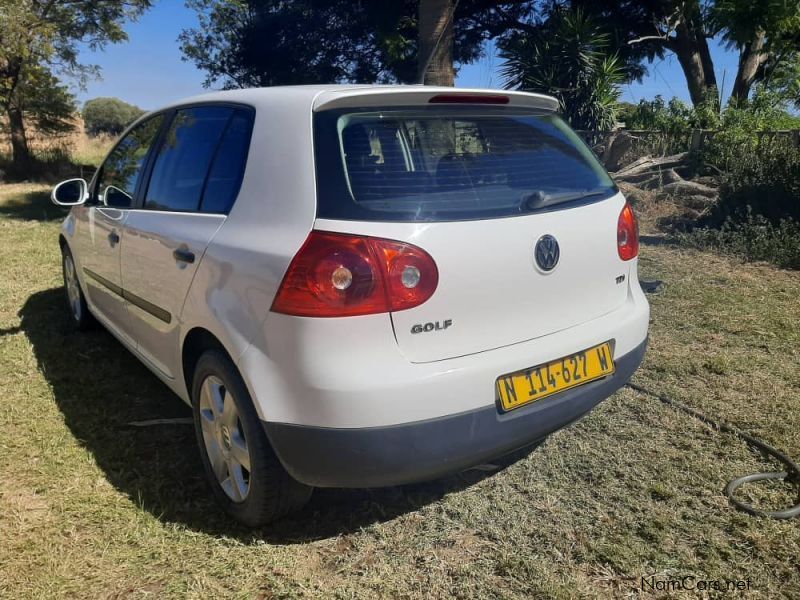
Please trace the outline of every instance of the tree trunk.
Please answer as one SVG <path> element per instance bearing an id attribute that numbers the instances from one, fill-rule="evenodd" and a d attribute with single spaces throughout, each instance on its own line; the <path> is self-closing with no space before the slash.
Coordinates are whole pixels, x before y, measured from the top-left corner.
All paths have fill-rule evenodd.
<path id="1" fill-rule="evenodd" d="M 759 32 L 756 38 L 743 48 L 740 54 L 738 68 L 731 95 L 738 103 L 747 100 L 752 86 L 759 69 L 767 57 L 763 51 L 766 41 L 764 32 Z"/>
<path id="2" fill-rule="evenodd" d="M 23 112 L 16 94 L 22 68 L 22 59 L 18 57 L 12 57 L 7 60 L 0 72 L 0 77 L 4 82 L 2 98 L 0 96 L 0 105 L 7 115 L 12 149 L 12 166 L 17 171 L 24 172 L 30 164 L 31 156 L 25 130 Z"/>
<path id="3" fill-rule="evenodd" d="M 8 116 L 10 135 L 12 150 L 12 163 L 15 171 L 24 172 L 30 164 L 31 156 L 26 135 L 22 110 L 17 104 L 12 101 L 6 108 L 6 112 Z"/>
<path id="4" fill-rule="evenodd" d="M 712 89 L 716 89 L 716 79 L 713 68 L 713 64 L 708 46 L 707 40 L 702 31 L 695 31 L 694 27 L 690 28 L 685 22 L 681 22 L 676 29 L 674 38 L 670 40 L 669 48 L 674 52 L 678 59 L 684 73 L 692 102 L 695 106 L 707 100 L 707 96 Z"/>
<path id="5" fill-rule="evenodd" d="M 453 86 L 455 75 L 453 65 L 453 18 L 454 4 L 453 0 L 421 0 L 419 8 L 418 49 L 418 80 L 429 85 Z"/>
<path id="6" fill-rule="evenodd" d="M 705 85 L 707 92 L 712 89 L 717 93 L 717 82 L 713 62 L 707 40 L 704 34 L 700 33 L 700 38 L 697 45 L 704 71 Z"/>
<path id="7" fill-rule="evenodd" d="M 700 59 L 699 54 L 688 49 L 683 51 L 676 51 L 676 55 L 678 59 L 685 76 L 690 96 L 692 103 L 696 106 L 703 102 L 706 98 L 707 90 L 705 82 L 705 76 Z"/>

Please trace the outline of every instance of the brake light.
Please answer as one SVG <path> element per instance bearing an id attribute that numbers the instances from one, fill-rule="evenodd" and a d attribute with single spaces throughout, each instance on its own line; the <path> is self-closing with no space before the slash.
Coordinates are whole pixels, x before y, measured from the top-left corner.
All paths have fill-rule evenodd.
<path id="1" fill-rule="evenodd" d="M 630 204 L 626 202 L 618 218 L 617 231 L 617 235 L 618 253 L 620 258 L 625 261 L 633 259 L 638 255 L 639 245 L 638 223 L 633 210 Z"/>
<path id="2" fill-rule="evenodd" d="M 430 298 L 438 285 L 438 270 L 434 261 L 424 250 L 406 243 L 378 238 L 320 231 L 312 231 L 290 265 L 273 302 L 272 311 L 296 316 L 319 317 L 336 317 L 362 315 L 404 310 L 420 305 Z"/>
<path id="3" fill-rule="evenodd" d="M 480 94 L 439 94 L 429 98 L 429 103 L 440 104 L 485 104 L 504 105 L 509 103 L 509 97 L 504 95 Z"/>

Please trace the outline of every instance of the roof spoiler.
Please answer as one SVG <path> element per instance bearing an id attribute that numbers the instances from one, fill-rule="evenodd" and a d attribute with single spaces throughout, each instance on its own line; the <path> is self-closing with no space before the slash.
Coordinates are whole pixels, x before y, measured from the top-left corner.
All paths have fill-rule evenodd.
<path id="1" fill-rule="evenodd" d="M 410 85 L 408 86 L 374 86 L 321 92 L 316 98 L 313 105 L 313 111 L 347 108 L 361 108 L 365 106 L 401 106 L 434 104 L 441 105 L 450 104 L 501 105 L 515 107 L 526 107 L 548 112 L 556 112 L 560 105 L 555 98 L 541 94 L 515 91 L 483 89 L 474 89 Z"/>

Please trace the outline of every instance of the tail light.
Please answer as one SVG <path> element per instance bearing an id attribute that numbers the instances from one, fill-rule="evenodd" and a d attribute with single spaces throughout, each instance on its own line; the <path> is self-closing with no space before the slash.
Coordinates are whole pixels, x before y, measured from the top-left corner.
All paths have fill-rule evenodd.
<path id="1" fill-rule="evenodd" d="M 617 235 L 618 253 L 620 258 L 625 261 L 635 258 L 638 254 L 639 246 L 638 223 L 630 203 L 626 203 L 623 208 L 618 218 L 617 231 Z"/>
<path id="2" fill-rule="evenodd" d="M 272 311 L 296 316 L 319 317 L 335 317 L 371 314 L 404 310 L 420 305 L 430 298 L 438 285 L 438 272 L 435 262 L 424 250 L 406 243 L 370 237 L 318 231 L 312 231 L 304 244 L 291 263 L 273 302 Z"/>

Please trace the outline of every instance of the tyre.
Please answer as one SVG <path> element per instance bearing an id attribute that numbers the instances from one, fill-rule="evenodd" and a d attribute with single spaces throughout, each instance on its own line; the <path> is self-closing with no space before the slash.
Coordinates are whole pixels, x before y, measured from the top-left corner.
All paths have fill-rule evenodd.
<path id="1" fill-rule="evenodd" d="M 301 508 L 311 496 L 312 488 L 294 480 L 283 467 L 270 445 L 258 417 L 244 382 L 230 359 L 219 351 L 210 349 L 201 356 L 194 371 L 192 391 L 192 401 L 196 434 L 207 479 L 218 502 L 231 517 L 248 526 L 259 527 Z"/>
<path id="2" fill-rule="evenodd" d="M 74 258 L 68 246 L 64 245 L 62 248 L 62 272 L 67 303 L 72 323 L 77 330 L 82 331 L 89 329 L 95 326 L 96 322 L 88 308 L 85 297 L 80 285 L 75 264 Z"/>

